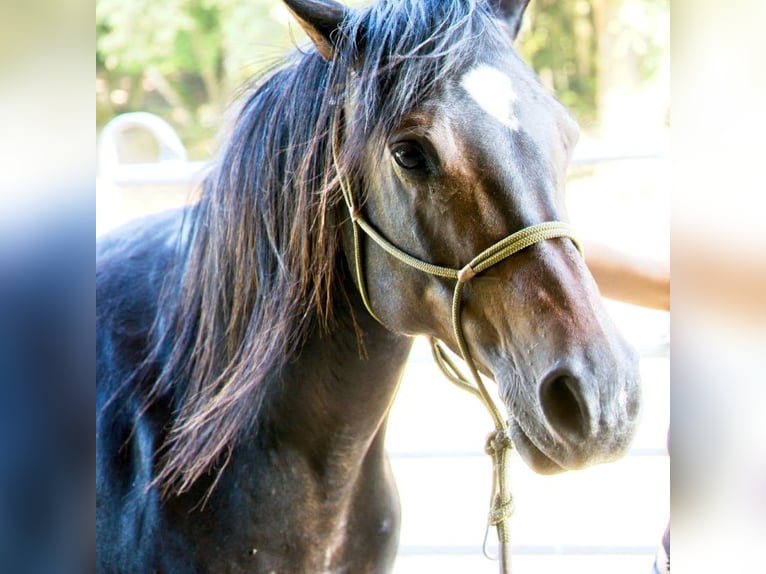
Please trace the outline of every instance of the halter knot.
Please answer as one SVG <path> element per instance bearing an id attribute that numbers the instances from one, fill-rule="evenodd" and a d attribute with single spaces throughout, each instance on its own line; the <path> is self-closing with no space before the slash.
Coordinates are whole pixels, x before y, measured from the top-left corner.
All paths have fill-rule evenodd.
<path id="1" fill-rule="evenodd" d="M 514 501 L 512 496 L 509 492 L 507 501 L 502 501 L 499 495 L 496 496 L 489 514 L 488 523 L 489 525 L 496 526 L 510 518 L 514 511 Z"/>
<path id="2" fill-rule="evenodd" d="M 500 430 L 496 430 L 489 434 L 485 446 L 485 453 L 493 457 L 506 449 L 513 449 L 512 439 L 506 429 L 502 429 Z"/>
<path id="3" fill-rule="evenodd" d="M 470 264 L 466 264 L 463 268 L 459 270 L 457 278 L 458 282 L 465 283 L 472 279 L 476 275 L 476 271 L 472 268 Z"/>

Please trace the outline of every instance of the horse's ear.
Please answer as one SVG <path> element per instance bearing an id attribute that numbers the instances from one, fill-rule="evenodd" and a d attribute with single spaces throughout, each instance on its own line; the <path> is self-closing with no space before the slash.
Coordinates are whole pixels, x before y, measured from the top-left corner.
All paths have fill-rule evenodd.
<path id="1" fill-rule="evenodd" d="M 347 10 L 345 6 L 334 0 L 284 0 L 287 7 L 313 42 L 321 56 L 327 60 L 332 60 L 335 54 L 336 44 L 338 37 L 338 31 L 346 15 Z"/>
<path id="2" fill-rule="evenodd" d="M 496 16 L 508 25 L 510 29 L 512 39 L 516 38 L 520 29 L 524 12 L 530 0 L 488 0 L 491 7 Z"/>

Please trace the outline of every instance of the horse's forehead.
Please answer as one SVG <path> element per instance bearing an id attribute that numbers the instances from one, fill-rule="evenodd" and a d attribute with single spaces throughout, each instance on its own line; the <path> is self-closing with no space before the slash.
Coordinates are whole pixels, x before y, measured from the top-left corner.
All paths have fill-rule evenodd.
<path id="1" fill-rule="evenodd" d="M 460 78 L 459 85 L 468 97 L 493 119 L 503 124 L 515 132 L 519 129 L 519 120 L 515 109 L 516 103 L 519 98 L 519 94 L 509 74 L 489 64 L 482 63 L 467 70 Z"/>
<path id="2" fill-rule="evenodd" d="M 501 63 L 478 62 L 464 70 L 457 78 L 458 89 L 454 91 L 457 98 L 467 100 L 468 105 L 476 105 L 493 119 L 516 131 L 520 128 L 520 123 L 525 116 L 543 114 L 557 122 L 571 119 L 565 108 L 542 87 L 529 67 L 518 58 L 509 58 Z M 523 125 L 524 130 L 534 129 L 534 125 Z"/>
<path id="3" fill-rule="evenodd" d="M 513 59 L 497 64 L 482 62 L 472 65 L 456 76 L 449 96 L 444 101 L 444 116 L 453 120 L 446 120 L 459 133 L 465 131 L 464 136 L 473 139 L 468 134 L 479 135 L 479 140 L 493 148 L 505 144 L 496 138 L 514 137 L 521 131 L 530 142 L 535 142 L 539 153 L 547 154 L 561 152 L 567 157 L 577 139 L 580 130 L 566 108 L 542 87 L 531 70 L 520 60 Z"/>

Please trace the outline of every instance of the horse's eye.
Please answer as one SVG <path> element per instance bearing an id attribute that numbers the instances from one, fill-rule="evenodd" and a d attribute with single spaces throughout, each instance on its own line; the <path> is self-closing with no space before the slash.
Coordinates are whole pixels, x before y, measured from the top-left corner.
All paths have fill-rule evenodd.
<path id="1" fill-rule="evenodd" d="M 410 141 L 404 141 L 396 144 L 392 147 L 391 152 L 397 164 L 401 167 L 407 170 L 413 170 L 424 169 L 427 165 L 427 161 L 424 153 L 421 147 L 418 143 Z"/>

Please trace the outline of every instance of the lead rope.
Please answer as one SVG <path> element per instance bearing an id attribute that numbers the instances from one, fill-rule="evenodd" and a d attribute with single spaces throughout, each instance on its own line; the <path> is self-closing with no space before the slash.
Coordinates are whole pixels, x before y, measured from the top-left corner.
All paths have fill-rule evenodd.
<path id="1" fill-rule="evenodd" d="M 359 291 L 367 311 L 381 324 L 386 326 L 374 312 L 366 289 L 361 250 L 361 230 L 385 251 L 401 262 L 422 272 L 456 281 L 453 293 L 451 318 L 454 336 L 461 356 L 468 368 L 473 382 L 464 376 L 447 354 L 440 342 L 431 336 L 430 341 L 435 361 L 447 378 L 460 388 L 478 397 L 492 417 L 495 429 L 487 438 L 485 452 L 492 457 L 493 471 L 493 482 L 490 508 L 483 546 L 484 555 L 491 558 L 487 551 L 487 536 L 490 525 L 496 527 L 499 544 L 499 569 L 501 574 L 510 574 L 510 536 L 509 519 L 513 511 L 513 501 L 508 482 L 508 466 L 510 453 L 513 447 L 507 424 L 481 377 L 470 353 L 462 328 L 461 311 L 462 294 L 465 284 L 483 271 L 516 253 L 540 241 L 554 238 L 567 237 L 582 251 L 571 226 L 563 222 L 553 221 L 532 225 L 514 233 L 499 241 L 480 253 L 460 270 L 436 265 L 422 261 L 404 252 L 386 239 L 364 219 L 347 182 L 340 172 L 336 142 L 333 137 L 332 152 L 340 187 L 352 222 L 354 250 L 354 265 Z"/>

